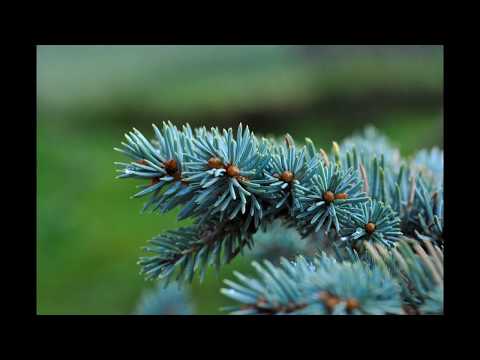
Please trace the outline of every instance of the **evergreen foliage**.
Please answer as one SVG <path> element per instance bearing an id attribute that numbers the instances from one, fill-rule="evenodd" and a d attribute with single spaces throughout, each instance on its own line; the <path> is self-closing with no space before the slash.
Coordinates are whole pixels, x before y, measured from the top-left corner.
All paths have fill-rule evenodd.
<path id="1" fill-rule="evenodd" d="M 207 267 L 212 265 L 219 269 L 244 251 L 264 261 L 252 263 L 260 276 L 255 280 L 236 273 L 240 283 L 226 282 L 229 287 L 221 292 L 244 305 L 231 308 L 234 314 L 439 314 L 443 311 L 443 154 L 439 149 L 420 151 L 410 159 L 403 159 L 393 145 L 374 129 L 370 128 L 345 140 L 339 145 L 334 141 L 330 154 L 316 147 L 310 139 L 301 147 L 287 134 L 283 141 L 256 137 L 250 129 L 240 124 L 235 134 L 232 129 L 205 128 L 191 129 L 188 124 L 180 129 L 170 123 L 164 123 L 160 130 L 154 125 L 155 139 L 150 141 L 136 129 L 125 135 L 127 140 L 117 150 L 131 159 L 130 163 L 118 162 L 118 178 L 135 178 L 143 181 L 134 197 L 150 196 L 142 209 L 161 213 L 180 207 L 178 219 L 192 219 L 193 225 L 155 236 L 144 250 L 150 255 L 139 258 L 141 271 L 147 279 L 162 279 L 165 287 L 174 280 L 180 284 L 191 282 L 197 272 L 203 280 Z"/>
<path id="2" fill-rule="evenodd" d="M 402 310 L 400 296 L 400 289 L 398 284 L 377 268 L 370 269 L 367 265 L 359 261 L 355 262 L 339 262 L 334 258 L 322 253 L 314 261 L 309 262 L 300 256 L 293 263 L 283 259 L 281 266 L 275 267 L 266 259 L 263 266 L 255 262 L 252 264 L 258 272 L 260 279 L 248 278 L 238 273 L 235 273 L 241 284 L 226 280 L 225 282 L 230 288 L 222 289 L 222 293 L 243 304 L 242 306 L 224 310 L 233 310 L 233 314 L 318 314 L 322 315 L 329 314 L 341 315 L 350 314 L 400 314 Z"/>
<path id="3" fill-rule="evenodd" d="M 387 248 L 382 245 L 366 243 L 369 258 L 363 260 L 356 254 L 349 259 L 340 256 L 330 256 L 322 252 L 314 259 L 310 261 L 299 255 L 293 262 L 283 258 L 280 266 L 275 266 L 267 260 L 263 260 L 263 266 L 256 262 L 252 263 L 258 274 L 258 278 L 249 278 L 237 272 L 235 274 L 240 283 L 224 280 L 229 287 L 222 289 L 222 293 L 243 305 L 225 308 L 233 314 L 326 314 L 341 315 L 350 314 L 354 315 L 407 314 L 443 314 L 443 259 L 441 250 L 429 244 L 429 254 L 418 244 L 413 244 L 413 250 L 405 239 L 398 243 L 396 248 Z"/>
<path id="4" fill-rule="evenodd" d="M 323 230 L 327 232 L 331 229 L 333 224 L 335 230 L 339 232 L 341 227 L 340 222 L 349 215 L 354 206 L 369 200 L 365 193 L 361 192 L 362 183 L 358 176 L 352 168 L 345 170 L 332 162 L 328 166 L 318 166 L 318 173 L 313 176 L 311 181 L 307 187 L 302 187 L 302 194 L 299 205 L 296 209 L 296 218 L 299 228 L 304 235 L 308 234 L 314 231 L 317 232 Z"/>
<path id="5" fill-rule="evenodd" d="M 135 308 L 134 315 L 192 315 L 194 311 L 189 299 L 189 297 L 185 289 L 171 285 L 169 287 L 165 288 L 159 284 L 154 288 L 144 292 Z"/>
<path id="6" fill-rule="evenodd" d="M 351 227 L 345 227 L 342 232 L 343 235 L 347 235 L 348 239 L 360 245 L 365 241 L 375 241 L 387 246 L 390 246 L 400 239 L 402 234 L 399 227 L 400 220 L 392 209 L 381 202 L 374 200 L 369 200 L 367 204 L 362 204 L 354 209 L 348 214 L 348 219 L 343 221 Z"/>
<path id="7" fill-rule="evenodd" d="M 291 227 L 286 227 L 285 223 L 279 220 L 275 221 L 261 229 L 253 235 L 254 248 L 246 254 L 258 260 L 266 259 L 270 261 L 274 264 L 278 264 L 281 258 L 286 258 L 293 261 L 297 255 L 303 255 L 307 257 L 312 257 L 321 245 L 320 238 L 317 234 L 303 238 L 295 228 Z"/>

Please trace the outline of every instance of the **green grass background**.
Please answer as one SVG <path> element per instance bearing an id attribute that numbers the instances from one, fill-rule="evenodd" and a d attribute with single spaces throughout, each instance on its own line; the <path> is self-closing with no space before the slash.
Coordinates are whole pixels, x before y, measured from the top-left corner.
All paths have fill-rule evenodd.
<path id="1" fill-rule="evenodd" d="M 429 99 L 442 93 L 442 58 L 439 49 L 425 55 L 397 53 L 387 56 L 342 52 L 326 60 L 298 58 L 298 51 L 283 47 L 236 47 L 220 49 L 163 47 L 149 48 L 44 47 L 38 50 L 37 184 L 37 310 L 39 314 L 128 314 L 133 310 L 142 290 L 153 284 L 142 279 L 136 262 L 146 241 L 160 232 L 178 227 L 174 212 L 167 214 L 139 214 L 144 199 L 130 199 L 138 182 L 134 180 L 115 180 L 114 162 L 122 157 L 112 149 L 122 141 L 123 134 L 133 126 L 151 135 L 150 123 L 170 119 L 179 124 L 189 120 L 194 126 L 218 121 L 220 126 L 236 126 L 246 111 L 269 112 L 268 120 L 247 120 L 246 124 L 262 129 L 261 134 L 279 135 L 288 132 L 301 141 L 307 135 L 319 146 L 330 149 L 332 140 L 339 140 L 371 123 L 387 134 L 406 157 L 421 148 L 442 145 L 442 108 L 426 100 L 424 106 L 409 106 L 401 101 L 389 109 L 362 115 L 341 112 L 342 104 L 331 106 L 334 115 L 323 117 L 315 104 L 329 104 L 328 98 L 360 98 L 386 89 L 400 98 L 411 92 Z M 230 303 L 219 292 L 223 278 L 232 278 L 233 269 L 251 274 L 250 259 L 240 256 L 217 275 L 210 269 L 203 284 L 195 280 L 190 288 L 192 301 L 198 314 L 219 314 L 219 307 Z M 298 115 L 281 112 L 285 107 L 298 109 Z"/>

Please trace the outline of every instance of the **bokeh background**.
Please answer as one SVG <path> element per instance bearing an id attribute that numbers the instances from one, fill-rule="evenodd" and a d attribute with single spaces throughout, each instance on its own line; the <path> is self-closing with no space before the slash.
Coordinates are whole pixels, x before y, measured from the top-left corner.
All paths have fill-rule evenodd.
<path id="1" fill-rule="evenodd" d="M 240 121 L 262 135 L 281 135 L 287 132 L 300 141 L 307 135 L 319 146 L 330 150 L 332 140 L 339 141 L 370 123 L 382 131 L 400 148 L 402 155 L 407 156 L 424 147 L 443 146 L 443 47 L 427 45 L 373 45 L 326 46 L 37 46 L 37 313 L 42 314 L 128 314 L 133 311 L 142 291 L 154 284 L 142 280 L 136 261 L 148 239 L 161 232 L 178 227 L 174 212 L 166 215 L 139 214 L 144 199 L 130 199 L 138 182 L 134 180 L 116 180 L 113 162 L 124 160 L 112 149 L 123 141 L 123 134 L 133 127 L 153 137 L 151 124 L 169 120 L 178 125 L 188 122 L 193 126 L 236 127 Z M 223 278 L 231 278 L 232 270 L 251 271 L 248 257 L 238 257 L 218 275 L 213 270 L 208 272 L 203 285 L 196 280 L 191 287 L 191 297 L 198 314 L 219 314 L 219 307 L 230 303 L 220 292 Z"/>

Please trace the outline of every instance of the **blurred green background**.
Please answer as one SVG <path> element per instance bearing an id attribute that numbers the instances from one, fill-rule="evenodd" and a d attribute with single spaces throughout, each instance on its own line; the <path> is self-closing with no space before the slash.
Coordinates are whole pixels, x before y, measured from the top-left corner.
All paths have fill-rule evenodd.
<path id="1" fill-rule="evenodd" d="M 112 149 L 123 141 L 123 134 L 134 126 L 147 135 L 154 135 L 150 124 L 169 120 L 179 125 L 188 122 L 193 126 L 236 127 L 241 121 L 263 135 L 281 135 L 288 132 L 300 141 L 307 135 L 319 146 L 330 149 L 332 140 L 338 141 L 370 124 L 384 131 L 407 157 L 422 147 L 442 146 L 443 124 L 442 106 L 443 90 L 443 48 L 439 46 L 381 45 L 325 46 L 37 46 L 37 313 L 42 314 L 128 314 L 132 312 L 142 291 L 153 284 L 142 280 L 136 262 L 146 241 L 158 233 L 179 226 L 174 213 L 164 215 L 140 214 L 143 199 L 129 199 L 138 183 L 134 180 L 116 180 L 113 162 L 124 160 Z M 191 296 L 198 314 L 219 314 L 219 307 L 230 303 L 219 292 L 223 278 L 230 278 L 234 269 L 250 273 L 249 258 L 240 257 L 224 268 L 219 277 L 211 270 L 202 285 L 196 279 L 191 288 Z"/>

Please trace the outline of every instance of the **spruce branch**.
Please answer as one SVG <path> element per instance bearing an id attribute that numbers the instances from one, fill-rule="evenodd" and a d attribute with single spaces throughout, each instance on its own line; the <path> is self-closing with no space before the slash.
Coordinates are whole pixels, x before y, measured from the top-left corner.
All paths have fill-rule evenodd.
<path id="1" fill-rule="evenodd" d="M 155 139 L 149 140 L 136 129 L 125 135 L 127 142 L 115 149 L 129 158 L 131 162 L 117 162 L 119 178 L 135 178 L 144 182 L 133 198 L 150 196 L 143 209 L 164 213 L 180 206 L 178 219 L 192 219 L 195 225 L 167 232 L 154 238 L 144 250 L 151 254 L 140 258 L 141 271 L 147 279 L 163 279 L 166 285 L 171 282 L 191 282 L 197 272 L 202 280 L 208 266 L 213 265 L 218 269 L 258 241 L 259 247 L 255 255 L 267 257 L 278 249 L 295 261 L 281 260 L 277 267 L 270 262 L 254 263 L 260 279 L 252 279 L 236 274 L 242 284 L 227 282 L 230 287 L 222 292 L 244 304 L 234 312 L 246 314 L 358 314 L 441 313 L 443 309 L 443 206 L 443 151 L 420 152 L 411 159 L 403 159 L 387 139 L 371 128 L 340 143 L 334 142 L 330 156 L 307 138 L 305 146 L 298 146 L 288 133 L 282 141 L 256 137 L 250 129 L 240 124 L 235 134 L 232 129 L 178 127 L 165 122 L 161 128 L 153 126 Z M 312 258 L 314 251 L 334 250 L 334 255 L 321 252 L 318 258 Z M 408 235 L 410 244 L 398 240 Z M 297 232 L 291 237 L 284 228 Z"/>
<path id="2" fill-rule="evenodd" d="M 125 135 L 128 143 L 122 143 L 123 147 L 114 149 L 133 159 L 131 163 L 116 162 L 115 164 L 120 166 L 118 178 L 135 178 L 148 181 L 148 183 L 140 186 L 141 190 L 132 196 L 134 197 L 151 196 L 150 200 L 144 205 L 143 212 L 152 207 L 152 211 L 158 210 L 165 212 L 180 204 L 184 204 L 192 194 L 192 189 L 187 186 L 182 175 L 184 168 L 184 150 L 186 142 L 185 133 L 180 131 L 170 123 L 164 123 L 161 131 L 154 125 L 157 147 L 137 130 Z M 168 190 L 162 192 L 164 188 Z"/>
<path id="3" fill-rule="evenodd" d="M 376 268 L 372 268 L 361 262 L 338 262 L 335 258 L 322 254 L 311 262 L 300 256 L 292 263 L 283 258 L 280 266 L 275 266 L 265 259 L 262 266 L 257 262 L 252 263 L 258 274 L 258 278 L 248 278 L 239 273 L 235 273 L 241 284 L 228 280 L 224 281 L 229 287 L 221 290 L 223 294 L 244 305 L 229 307 L 225 309 L 235 314 L 281 314 L 303 315 L 310 314 L 323 315 L 334 314 L 338 315 L 387 314 L 403 314 L 400 298 L 400 288 L 388 275 Z"/>
<path id="4" fill-rule="evenodd" d="M 196 272 L 200 272 L 200 281 L 204 278 L 206 269 L 210 265 L 215 265 L 218 272 L 221 265 L 228 263 L 243 250 L 245 246 L 251 247 L 253 245 L 251 235 L 247 233 L 242 233 L 240 226 L 232 221 L 210 221 L 210 222 L 185 228 L 169 231 L 152 239 L 149 246 L 144 247 L 144 251 L 155 255 L 141 257 L 138 263 L 142 268 L 141 273 L 148 279 L 163 279 L 166 285 L 175 277 L 176 282 L 191 282 Z"/>

